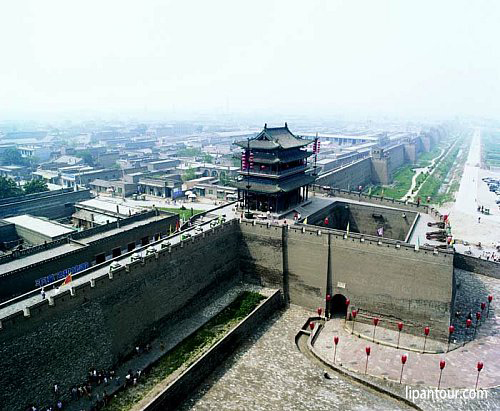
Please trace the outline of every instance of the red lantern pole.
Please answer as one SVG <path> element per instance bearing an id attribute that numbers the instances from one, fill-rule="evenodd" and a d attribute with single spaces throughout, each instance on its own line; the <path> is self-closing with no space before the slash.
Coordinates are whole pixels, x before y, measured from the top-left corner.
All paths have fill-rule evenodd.
<path id="1" fill-rule="evenodd" d="M 430 329 L 427 325 L 424 329 L 424 335 L 425 333 L 424 342 L 422 354 L 423 353 L 425 352 L 426 341 L 430 331 Z"/>
<path id="2" fill-rule="evenodd" d="M 371 349 L 372 348 L 368 346 L 365 348 L 366 356 L 365 373 L 365 374 L 367 373 L 368 359 L 370 355 Z"/>
<path id="3" fill-rule="evenodd" d="M 473 339 L 475 339 L 477 330 L 477 327 L 480 321 L 481 317 L 481 313 L 478 311 L 476 314 L 476 322 L 475 326 Z"/>
<path id="4" fill-rule="evenodd" d="M 353 334 L 356 318 L 357 314 L 357 310 L 352 310 L 353 324 L 351 332 L 351 334 Z"/>
<path id="5" fill-rule="evenodd" d="M 404 353 L 401 357 L 401 361 L 402 365 L 401 369 L 400 380 L 399 382 L 401 385 L 403 373 L 405 362 L 406 364 L 407 359 L 407 355 L 405 354 Z"/>
<path id="6" fill-rule="evenodd" d="M 331 295 L 329 294 L 327 294 L 325 299 L 326 303 L 325 316 L 328 318 L 330 318 L 330 307 Z"/>
<path id="7" fill-rule="evenodd" d="M 480 306 L 481 308 L 481 316 L 483 316 L 484 309 L 486 308 L 486 303 L 484 302 L 482 302 Z"/>
<path id="8" fill-rule="evenodd" d="M 440 386 L 443 370 L 445 368 L 446 362 L 443 360 L 441 360 L 440 363 L 440 372 L 438 384 L 438 389 L 440 389 Z"/>
<path id="9" fill-rule="evenodd" d="M 320 306 L 317 310 L 318 315 L 320 318 L 322 314 L 322 310 L 323 311 L 321 307 Z"/>
<path id="10" fill-rule="evenodd" d="M 336 352 L 337 346 L 339 342 L 339 338 L 340 337 L 336 336 L 334 338 L 334 345 L 335 343 L 334 352 L 334 357 L 333 361 L 335 365 L 336 359 Z"/>
<path id="11" fill-rule="evenodd" d="M 449 331 L 448 344 L 447 351 L 449 352 L 450 345 L 451 339 L 451 337 L 455 329 L 456 328 L 452 325 L 449 326 Z"/>
<path id="12" fill-rule="evenodd" d="M 400 338 L 401 332 L 403 328 L 403 324 L 402 322 L 398 322 L 398 335 L 397 348 L 399 348 Z"/>
<path id="13" fill-rule="evenodd" d="M 468 330 L 472 324 L 472 320 L 468 318 L 466 320 L 466 328 L 464 341 L 463 345 L 464 347 L 467 339 L 468 334 Z"/>
<path id="14" fill-rule="evenodd" d="M 375 333 L 376 327 L 377 326 L 379 322 L 379 318 L 373 318 L 374 329 L 373 330 L 372 342 L 374 342 L 375 337 Z"/>
<path id="15" fill-rule="evenodd" d="M 310 322 L 309 325 L 311 331 L 311 335 L 313 330 L 314 330 L 315 324 L 314 322 Z"/>
<path id="16" fill-rule="evenodd" d="M 346 299 L 345 303 L 346 307 L 346 311 L 345 322 L 346 324 L 348 316 L 348 311 L 350 303 L 350 299 Z"/>
<path id="17" fill-rule="evenodd" d="M 482 362 L 478 362 L 477 365 L 477 370 L 478 372 L 475 386 L 475 390 L 477 390 L 478 382 L 480 373 L 483 368 L 483 364 Z"/>
<path id="18" fill-rule="evenodd" d="M 488 304 L 487 317 L 488 319 L 489 315 L 490 305 L 493 299 L 493 295 L 489 295 L 488 298 Z"/>

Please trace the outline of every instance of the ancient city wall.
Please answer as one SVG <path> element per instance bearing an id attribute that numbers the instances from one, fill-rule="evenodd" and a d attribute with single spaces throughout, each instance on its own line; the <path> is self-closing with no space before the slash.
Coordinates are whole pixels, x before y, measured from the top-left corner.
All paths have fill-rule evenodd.
<path id="1" fill-rule="evenodd" d="M 174 381 L 160 394 L 144 408 L 145 411 L 166 410 L 171 410 L 176 409 L 179 404 L 196 389 L 196 388 L 212 371 L 218 367 L 225 358 L 232 354 L 241 340 L 251 335 L 268 317 L 276 312 L 282 306 L 281 296 L 281 292 L 277 291 L 265 300 L 236 327 L 193 364 Z"/>
<path id="2" fill-rule="evenodd" d="M 413 247 L 397 241 L 356 234 L 351 234 L 345 240 L 344 233 L 336 230 L 318 230 L 294 225 L 289 229 L 258 223 L 244 222 L 240 225 L 243 237 L 240 269 L 249 276 L 254 273 L 267 285 L 281 288 L 290 302 L 313 309 L 323 305 L 326 294 L 341 294 L 350 299 L 354 307 L 383 317 L 404 321 L 409 331 L 413 328 L 420 331 L 422 326 L 432 323 L 433 327 L 440 336 L 446 336 L 450 318 L 453 284 L 453 253 L 440 252 L 424 247 L 416 251 Z"/>
<path id="3" fill-rule="evenodd" d="M 109 368 L 121 358 L 131 353 L 136 343 L 147 341 L 166 318 L 173 315 L 188 303 L 200 303 L 194 300 L 208 287 L 232 276 L 238 275 L 238 232 L 236 220 L 146 257 L 143 262 L 136 261 L 117 270 L 60 293 L 52 301 L 42 300 L 25 312 L 18 311 L 0 320 L 0 353 L 3 371 L 0 375 L 0 403 L 3 409 L 18 409 L 31 401 L 38 402 L 51 397 L 51 384 L 58 380 L 62 392 L 67 393 L 70 387 L 85 380 L 89 367 Z"/>
<path id="4" fill-rule="evenodd" d="M 460 269 L 484 275 L 495 278 L 500 279 L 500 263 L 495 262 L 459 253 L 455 253 L 454 260 L 454 266 Z"/>
<path id="5" fill-rule="evenodd" d="M 42 216 L 52 219 L 56 219 L 69 216 L 74 212 L 74 203 L 90 199 L 90 190 L 68 191 L 63 190 L 55 192 L 49 192 L 48 194 L 40 193 L 32 195 L 26 195 L 18 198 L 8 199 L 12 202 L 6 202 L 0 205 L 0 218 L 4 218 L 10 216 L 25 214 L 30 214 L 36 216 Z"/>
<path id="6" fill-rule="evenodd" d="M 97 254 L 104 253 L 109 254 L 115 247 L 125 248 L 129 242 L 135 242 L 146 236 L 150 238 L 157 233 L 164 235 L 168 234 L 170 226 L 174 227 L 178 216 L 174 215 L 162 219 L 158 219 L 131 229 L 127 229 L 127 225 L 123 225 L 124 229 L 113 235 L 105 236 L 86 243 L 84 237 L 77 241 L 64 239 L 55 242 L 63 251 L 59 254 L 57 248 L 53 248 L 53 257 L 41 259 L 28 266 L 0 274 L 0 301 L 25 293 L 36 288 L 35 281 L 41 278 L 83 263 L 92 264 Z M 88 230 L 87 237 L 92 234 L 117 228 L 119 223 L 113 222 L 105 227 L 103 226 Z M 153 217 L 155 213 L 150 212 L 131 217 L 131 223 L 141 218 Z M 85 232 L 73 233 L 78 238 Z M 43 252 L 43 245 L 36 249 Z M 52 249 L 49 242 L 47 250 Z M 72 247 L 64 244 L 74 244 Z"/>
<path id="7" fill-rule="evenodd" d="M 369 157 L 354 162 L 317 177 L 316 184 L 342 188 L 343 189 L 356 189 L 359 185 L 364 186 L 371 181 L 372 177 L 371 158 Z"/>
<path id="8" fill-rule="evenodd" d="M 391 147 L 384 152 L 389 156 L 389 166 L 388 171 L 392 176 L 393 172 L 405 164 L 406 160 L 405 156 L 404 145 L 399 143 L 398 145 Z"/>

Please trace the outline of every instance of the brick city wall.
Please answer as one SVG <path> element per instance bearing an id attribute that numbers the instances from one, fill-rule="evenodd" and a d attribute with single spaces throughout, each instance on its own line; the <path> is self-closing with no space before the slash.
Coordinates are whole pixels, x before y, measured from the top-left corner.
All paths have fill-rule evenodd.
<path id="1" fill-rule="evenodd" d="M 26 214 L 30 214 L 36 216 L 42 216 L 52 219 L 56 219 L 70 216 L 74 211 L 74 203 L 86 200 L 91 198 L 90 190 L 70 191 L 64 190 L 59 190 L 54 192 L 49 192 L 49 194 L 41 193 L 30 195 L 21 196 L 0 204 L 0 218 L 4 218 L 11 216 Z"/>
<path id="2" fill-rule="evenodd" d="M 358 307 L 367 312 L 391 319 L 399 319 L 408 324 L 408 329 L 421 330 L 421 326 L 432 324 L 441 337 L 446 337 L 453 300 L 453 254 L 449 252 L 439 252 L 423 246 L 417 252 L 413 247 L 397 241 L 351 233 L 346 240 L 342 231 L 322 229 L 318 230 L 294 225 L 289 229 L 261 223 L 244 222 L 240 224 L 243 236 L 240 268 L 245 278 L 254 275 L 254 279 L 266 285 L 282 289 L 286 299 L 293 303 L 313 309 L 323 305 L 326 294 L 341 294 L 350 299 L 354 307 Z"/>
<path id="3" fill-rule="evenodd" d="M 241 340 L 250 336 L 269 317 L 282 307 L 281 292 L 277 291 L 265 300 L 236 327 L 232 330 L 206 353 L 194 363 L 143 409 L 146 411 L 175 410 L 179 404 L 195 390 L 200 383 L 230 355 L 234 352 Z"/>
<path id="4" fill-rule="evenodd" d="M 89 368 L 106 369 L 133 351 L 136 344 L 148 341 L 165 320 L 195 299 L 208 287 L 238 274 L 238 232 L 236 220 L 145 257 L 143 262 L 136 261 L 112 272 L 112 278 L 107 274 L 58 294 L 50 301 L 44 300 L 30 307 L 29 312 L 16 312 L 0 320 L 0 355 L 2 359 L 2 372 L 0 376 L 0 403 L 3 409 L 19 409 L 31 402 L 39 403 L 51 397 L 51 384 L 58 381 L 63 393 L 68 393 L 71 386 L 85 380 Z"/>
<path id="5" fill-rule="evenodd" d="M 167 236 L 170 227 L 174 227 L 179 216 L 173 215 L 147 222 L 147 217 L 153 217 L 155 213 L 150 212 L 131 217 L 130 223 L 137 221 L 139 217 L 145 219 L 144 224 L 133 228 L 128 229 L 125 220 L 121 222 L 123 229 L 112 235 L 102 237 L 86 243 L 85 238 L 81 238 L 76 242 L 72 240 L 59 240 L 55 243 L 61 246 L 64 252 L 57 253 L 57 248 L 53 249 L 54 255 L 50 258 L 42 259 L 30 265 L 9 272 L 5 272 L 0 275 L 0 301 L 34 290 L 36 280 L 83 263 L 93 264 L 96 255 L 103 253 L 110 254 L 114 248 L 121 247 L 123 253 L 128 243 L 139 241 L 144 237 L 149 237 L 150 241 L 157 232 Z M 107 229 L 103 226 L 96 228 L 100 231 L 108 231 L 117 228 L 117 222 L 107 224 Z M 80 233 L 75 233 L 75 237 L 80 237 L 80 234 L 90 231 L 88 235 L 93 233 L 94 228 Z M 43 251 L 43 247 L 38 250 Z"/>

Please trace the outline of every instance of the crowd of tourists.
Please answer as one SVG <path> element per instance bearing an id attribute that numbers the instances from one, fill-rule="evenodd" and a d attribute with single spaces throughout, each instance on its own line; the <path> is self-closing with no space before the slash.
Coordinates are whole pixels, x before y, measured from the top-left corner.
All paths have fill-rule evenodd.
<path id="1" fill-rule="evenodd" d="M 93 368 L 88 371 L 87 380 L 81 384 L 70 387 L 70 397 L 72 402 L 82 400 L 87 401 L 88 405 L 84 408 L 93 411 L 98 411 L 105 407 L 109 403 L 111 396 L 107 394 L 123 387 L 125 388 L 137 385 L 143 373 L 140 369 L 135 371 L 129 369 L 122 379 L 113 369 L 109 370 L 98 370 Z M 26 411 L 56 411 L 66 409 L 67 403 L 63 400 L 63 396 L 58 383 L 55 383 L 52 389 L 53 395 L 53 399 L 50 401 L 51 405 L 39 407 L 32 404 L 25 408 Z M 135 354 L 138 355 L 149 352 L 152 348 L 149 343 L 143 347 L 139 346 L 135 346 Z"/>

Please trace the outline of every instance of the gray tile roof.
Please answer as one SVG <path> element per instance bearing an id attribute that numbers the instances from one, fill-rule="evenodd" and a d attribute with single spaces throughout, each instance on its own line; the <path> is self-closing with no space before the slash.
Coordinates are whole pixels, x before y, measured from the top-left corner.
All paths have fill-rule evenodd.
<path id="1" fill-rule="evenodd" d="M 249 144 L 251 149 L 271 150 L 280 149 L 300 148 L 306 146 L 312 142 L 298 137 L 289 131 L 287 124 L 285 122 L 285 127 L 269 128 L 266 125 L 263 130 L 254 138 L 250 140 Z M 248 146 L 248 141 L 240 141 L 235 143 L 237 145 L 244 148 Z"/>

